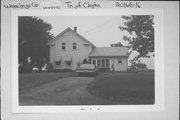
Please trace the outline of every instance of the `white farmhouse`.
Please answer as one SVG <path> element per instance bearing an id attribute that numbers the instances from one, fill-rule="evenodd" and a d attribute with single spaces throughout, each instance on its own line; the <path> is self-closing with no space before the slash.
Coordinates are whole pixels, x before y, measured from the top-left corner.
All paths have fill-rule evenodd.
<path id="1" fill-rule="evenodd" d="M 128 48 L 126 47 L 97 47 L 89 41 L 79 34 L 77 32 L 77 27 L 74 27 L 74 31 L 69 27 L 63 31 L 59 34 L 52 40 L 47 44 L 50 46 L 50 61 L 55 69 L 62 69 L 60 70 L 67 69 L 76 70 L 76 69 L 80 63 L 82 63 L 84 59 L 88 59 L 89 63 L 94 64 L 100 69 L 110 71 L 127 71 L 128 61 Z"/>

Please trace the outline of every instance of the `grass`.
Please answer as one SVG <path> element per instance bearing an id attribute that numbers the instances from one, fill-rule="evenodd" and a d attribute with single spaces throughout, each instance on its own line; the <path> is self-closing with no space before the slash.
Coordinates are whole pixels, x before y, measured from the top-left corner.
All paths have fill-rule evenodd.
<path id="1" fill-rule="evenodd" d="M 101 73 L 96 77 L 94 81 L 91 82 L 88 86 L 87 90 L 92 94 L 102 98 L 107 99 L 112 101 L 112 104 L 154 104 L 154 80 L 154 72 L 141 72 L 139 73 Z"/>
<path id="2" fill-rule="evenodd" d="M 102 73 L 104 72 L 98 74 L 93 81 L 89 84 L 88 85 L 87 89 L 89 93 L 98 97 L 108 100 L 112 102 L 112 105 L 118 104 L 127 105 L 134 104 L 132 105 L 139 104 L 154 104 L 154 72 L 148 72 L 128 73 Z M 58 73 L 27 73 L 19 74 L 19 86 L 20 92 L 32 88 L 37 87 L 43 84 L 50 83 L 50 82 L 58 80 L 62 78 L 77 76 L 78 75 L 74 72 L 62 72 Z"/>
<path id="3" fill-rule="evenodd" d="M 62 72 L 58 73 L 23 73 L 19 74 L 19 89 L 20 91 L 23 90 L 36 87 L 41 85 L 44 84 L 54 81 L 58 80 L 59 79 L 69 77 L 76 76 L 76 73 L 74 72 Z"/>

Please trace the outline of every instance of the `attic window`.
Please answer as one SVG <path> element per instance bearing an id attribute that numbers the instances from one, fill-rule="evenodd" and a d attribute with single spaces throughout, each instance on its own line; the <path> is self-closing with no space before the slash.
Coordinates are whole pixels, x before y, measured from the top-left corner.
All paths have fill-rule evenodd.
<path id="1" fill-rule="evenodd" d="M 65 50 L 65 43 L 62 43 L 62 50 Z"/>

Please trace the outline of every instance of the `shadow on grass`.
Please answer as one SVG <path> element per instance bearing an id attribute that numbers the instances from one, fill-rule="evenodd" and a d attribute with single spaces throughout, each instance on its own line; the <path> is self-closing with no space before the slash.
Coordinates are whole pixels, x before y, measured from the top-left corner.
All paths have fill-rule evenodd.
<path id="1" fill-rule="evenodd" d="M 87 90 L 93 95 L 112 101 L 112 104 L 120 104 L 129 105 L 134 104 L 132 105 L 150 104 L 154 104 L 155 100 L 154 93 L 154 72 L 142 72 L 138 73 L 101 73 L 88 85 Z"/>
<path id="2" fill-rule="evenodd" d="M 44 84 L 58 80 L 64 78 L 77 76 L 78 75 L 74 72 L 61 72 L 57 73 L 58 72 L 54 73 L 23 73 L 19 74 L 19 89 L 20 91 L 25 90 L 32 88 L 37 87 Z"/>

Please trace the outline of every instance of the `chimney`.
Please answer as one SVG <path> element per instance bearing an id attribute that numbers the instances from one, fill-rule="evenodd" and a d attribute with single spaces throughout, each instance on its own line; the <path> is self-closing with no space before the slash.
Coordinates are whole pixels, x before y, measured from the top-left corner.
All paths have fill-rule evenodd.
<path id="1" fill-rule="evenodd" d="M 77 32 L 77 27 L 74 27 L 74 31 Z"/>

